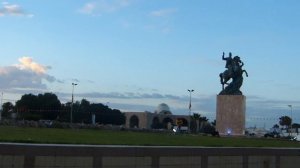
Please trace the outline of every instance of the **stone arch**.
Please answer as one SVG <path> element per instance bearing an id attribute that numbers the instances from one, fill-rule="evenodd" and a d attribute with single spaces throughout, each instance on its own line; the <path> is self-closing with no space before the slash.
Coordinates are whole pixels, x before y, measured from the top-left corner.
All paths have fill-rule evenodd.
<path id="1" fill-rule="evenodd" d="M 173 124 L 173 120 L 171 118 L 167 117 L 163 119 L 162 123 L 164 128 L 166 129 L 170 129 L 172 128 L 168 128 L 169 122 L 172 126 Z"/>
<path id="2" fill-rule="evenodd" d="M 152 120 L 151 128 L 154 129 L 160 129 L 161 128 L 161 124 L 159 119 L 156 115 Z"/>
<path id="3" fill-rule="evenodd" d="M 139 118 L 135 115 L 134 115 L 130 117 L 130 122 L 129 120 L 130 123 L 129 124 L 130 128 L 139 128 Z"/>

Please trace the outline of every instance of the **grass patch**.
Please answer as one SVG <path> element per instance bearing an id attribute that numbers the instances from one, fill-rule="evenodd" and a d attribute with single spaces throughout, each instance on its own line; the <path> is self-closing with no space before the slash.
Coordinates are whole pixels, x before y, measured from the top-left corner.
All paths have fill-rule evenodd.
<path id="1" fill-rule="evenodd" d="M 26 128 L 20 127 L 0 126 L 0 142 L 11 142 L 34 143 L 43 143 L 66 144 L 83 144 L 106 145 L 126 145 L 149 146 L 195 146 L 218 147 L 300 147 L 300 143 L 284 140 L 272 139 L 239 137 L 220 137 L 222 138 L 215 137 L 187 134 L 179 134 L 175 135 L 171 133 L 156 133 L 140 132 L 118 131 L 99 130 L 87 129 L 66 129 L 44 128 Z"/>

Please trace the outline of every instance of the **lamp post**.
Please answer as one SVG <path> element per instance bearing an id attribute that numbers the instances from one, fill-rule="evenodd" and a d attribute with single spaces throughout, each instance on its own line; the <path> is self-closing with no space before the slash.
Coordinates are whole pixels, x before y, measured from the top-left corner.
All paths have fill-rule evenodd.
<path id="1" fill-rule="evenodd" d="M 72 125 L 72 120 L 73 116 L 72 115 L 73 111 L 73 107 L 74 95 L 74 88 L 77 84 L 76 83 L 72 83 L 72 95 L 71 108 L 70 118 L 70 122 Z"/>
<path id="2" fill-rule="evenodd" d="M 291 118 L 291 132 L 292 130 L 292 120 L 293 122 L 292 115 L 292 105 L 288 105 L 289 108 L 290 106 Z"/>
<path id="3" fill-rule="evenodd" d="M 2 116 L 3 106 L 3 92 L 1 92 L 1 103 L 0 116 L 0 122 L 2 120 Z"/>
<path id="4" fill-rule="evenodd" d="M 192 89 L 188 89 L 188 91 L 190 95 L 189 108 L 189 116 L 188 120 L 189 118 L 188 125 L 188 132 L 190 132 L 191 120 L 191 95 L 193 91 L 194 93 L 194 90 Z"/>

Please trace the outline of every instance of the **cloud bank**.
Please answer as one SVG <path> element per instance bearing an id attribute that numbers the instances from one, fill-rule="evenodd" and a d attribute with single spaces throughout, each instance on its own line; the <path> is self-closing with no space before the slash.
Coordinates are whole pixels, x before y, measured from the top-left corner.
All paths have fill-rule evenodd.
<path id="1" fill-rule="evenodd" d="M 19 64 L 14 65 L 10 66 L 0 67 L 0 81 L 1 85 L 0 88 L 4 90 L 26 89 L 45 89 L 47 88 L 46 84 L 43 83 L 43 81 L 52 82 L 56 81 L 55 77 L 52 76 L 47 74 L 47 71 L 52 67 L 42 65 L 36 62 L 34 62 L 32 58 L 28 57 L 23 57 L 19 59 Z"/>

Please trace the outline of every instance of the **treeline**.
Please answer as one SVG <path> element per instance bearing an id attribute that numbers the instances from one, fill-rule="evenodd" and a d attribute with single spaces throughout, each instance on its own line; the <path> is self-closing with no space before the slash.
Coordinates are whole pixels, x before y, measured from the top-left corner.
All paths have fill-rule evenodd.
<path id="1" fill-rule="evenodd" d="M 21 120 L 31 120 L 35 121 L 42 120 L 56 120 L 62 122 L 70 122 L 71 118 L 71 107 L 72 103 L 68 102 L 64 104 L 60 102 L 60 101 L 56 95 L 52 93 L 46 93 L 42 94 L 35 95 L 31 94 L 26 94 L 22 96 L 20 100 L 18 100 L 14 106 L 11 102 L 7 102 L 2 105 L 2 118 L 13 118 Z M 75 123 L 91 123 L 93 113 L 95 116 L 95 122 L 101 124 L 123 125 L 125 122 L 125 115 L 121 111 L 116 109 L 112 109 L 107 106 L 100 103 L 91 103 L 85 99 L 80 100 L 73 103 L 72 122 Z"/>

